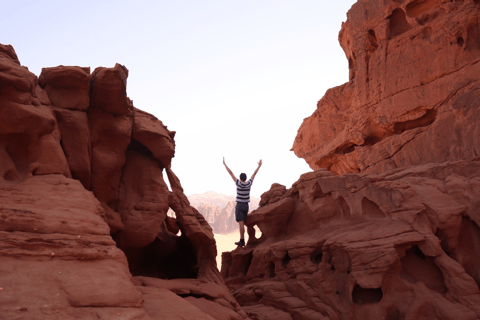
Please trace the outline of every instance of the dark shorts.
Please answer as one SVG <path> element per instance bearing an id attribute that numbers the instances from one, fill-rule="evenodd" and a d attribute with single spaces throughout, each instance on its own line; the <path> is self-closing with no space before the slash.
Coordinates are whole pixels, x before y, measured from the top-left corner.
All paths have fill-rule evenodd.
<path id="1" fill-rule="evenodd" d="M 244 221 L 246 220 L 249 208 L 248 203 L 249 202 L 237 202 L 235 209 L 235 214 L 236 220 L 237 222 Z"/>

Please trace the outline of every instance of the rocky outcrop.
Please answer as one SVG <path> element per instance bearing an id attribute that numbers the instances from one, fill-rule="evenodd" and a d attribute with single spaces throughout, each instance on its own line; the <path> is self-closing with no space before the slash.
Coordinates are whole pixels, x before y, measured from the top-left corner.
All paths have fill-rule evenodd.
<path id="1" fill-rule="evenodd" d="M 216 267 L 216 247 L 212 230 L 201 214 L 188 203 L 179 180 L 170 168 L 175 146 L 174 135 L 155 117 L 135 108 L 126 94 L 127 68 L 118 64 L 113 68 L 97 68 L 91 75 L 89 68 L 61 66 L 43 69 L 39 79 L 22 66 L 11 46 L 0 45 L 0 301 L 0 318 L 45 319 L 162 319 L 172 314 L 176 320 L 192 313 L 201 319 L 242 319 L 248 317 L 228 291 Z M 169 207 L 175 211 L 175 219 L 166 217 Z M 165 182 L 165 172 L 169 180 L 171 192 Z"/>
<path id="2" fill-rule="evenodd" d="M 289 190 L 276 184 L 262 196 L 261 207 L 250 214 L 246 221 L 249 237 L 247 246 L 222 254 L 222 276 L 251 319 L 480 319 L 480 198 L 480 64 L 479 25 L 480 3 L 476 1 L 402 0 L 359 0 L 351 9 L 339 35 L 340 43 L 349 61 L 350 82 L 329 90 L 319 102 L 313 115 L 303 121 L 292 148 L 296 155 L 304 158 L 315 171 L 304 174 Z M 261 237 L 255 237 L 255 225 L 262 231 Z"/>
<path id="3" fill-rule="evenodd" d="M 278 319 L 418 319 L 423 317 L 435 319 L 477 319 L 480 315 L 480 226 L 480 157 L 472 161 L 453 161 L 440 164 L 429 164 L 377 174 L 349 174 L 338 176 L 324 169 L 305 174 L 276 202 L 268 204 L 251 213 L 247 219 L 250 239 L 246 247 L 223 253 L 222 274 L 237 300 L 252 319 L 267 319 L 270 314 L 277 314 Z M 253 229 L 256 224 L 262 232 L 262 238 L 255 239 Z"/>
<path id="4" fill-rule="evenodd" d="M 374 173 L 413 165 L 452 160 L 469 159 L 480 155 L 480 115 L 478 107 L 480 100 L 479 28 L 478 19 L 480 3 L 470 0 L 461 1 L 415 0 L 400 1 L 361 0 L 352 6 L 339 34 L 339 40 L 348 60 L 350 72 L 350 82 L 329 90 L 319 102 L 314 113 L 303 121 L 292 148 L 296 155 L 305 159 L 312 169 L 326 168 L 337 174 L 352 172 Z"/>

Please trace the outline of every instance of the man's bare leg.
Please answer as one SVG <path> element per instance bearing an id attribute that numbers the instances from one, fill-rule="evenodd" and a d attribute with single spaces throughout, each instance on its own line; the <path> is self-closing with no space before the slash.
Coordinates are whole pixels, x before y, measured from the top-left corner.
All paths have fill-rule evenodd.
<path id="1" fill-rule="evenodd" d="M 244 226 L 244 221 L 240 221 L 237 223 L 239 223 L 240 241 L 234 243 L 242 247 L 245 245 L 244 236 L 245 231 Z"/>
<path id="2" fill-rule="evenodd" d="M 239 225 L 240 239 L 244 239 L 244 235 L 245 231 L 244 226 L 244 221 L 239 221 Z"/>

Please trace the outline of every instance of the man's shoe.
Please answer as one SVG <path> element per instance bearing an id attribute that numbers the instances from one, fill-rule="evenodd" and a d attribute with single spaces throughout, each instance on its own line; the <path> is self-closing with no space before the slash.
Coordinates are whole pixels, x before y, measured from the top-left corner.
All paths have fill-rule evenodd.
<path id="1" fill-rule="evenodd" d="M 243 240 L 242 238 L 239 242 L 235 242 L 235 244 L 242 247 L 245 246 L 244 238 Z"/>

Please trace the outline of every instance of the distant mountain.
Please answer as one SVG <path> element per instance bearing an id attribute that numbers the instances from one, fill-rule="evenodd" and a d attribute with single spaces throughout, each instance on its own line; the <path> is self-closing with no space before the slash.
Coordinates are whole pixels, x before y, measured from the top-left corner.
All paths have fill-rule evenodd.
<path id="1" fill-rule="evenodd" d="M 193 205 L 199 205 L 203 203 L 208 204 L 212 204 L 217 206 L 220 208 L 226 206 L 229 201 L 235 201 L 236 196 L 232 195 L 226 195 L 212 191 L 210 191 L 200 194 L 195 194 L 187 196 L 192 206 Z M 250 196 L 251 200 L 250 204 L 257 207 L 260 200 L 259 198 L 254 197 Z"/>
<path id="2" fill-rule="evenodd" d="M 197 209 L 205 218 L 208 223 L 212 226 L 214 233 L 221 234 L 227 234 L 232 232 L 238 230 L 238 224 L 235 220 L 235 196 L 221 194 L 213 191 L 209 191 L 204 193 L 187 196 L 191 205 Z M 251 201 L 249 204 L 249 213 L 258 207 L 260 199 L 255 197 L 250 197 Z M 174 213 L 170 210 L 168 215 L 174 217 Z"/>

